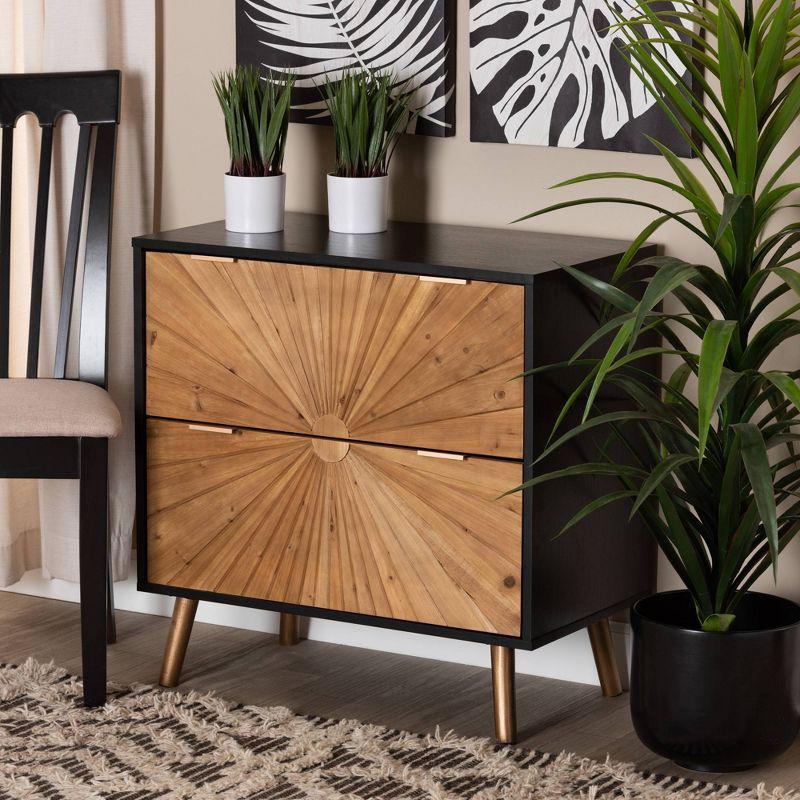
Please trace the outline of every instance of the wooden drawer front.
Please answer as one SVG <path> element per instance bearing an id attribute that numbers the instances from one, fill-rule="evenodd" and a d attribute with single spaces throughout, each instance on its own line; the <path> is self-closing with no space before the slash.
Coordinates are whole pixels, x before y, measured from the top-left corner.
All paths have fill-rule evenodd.
<path id="1" fill-rule="evenodd" d="M 429 449 L 522 458 L 522 381 L 512 379 L 523 371 L 523 286 L 478 282 L 458 285 L 420 280 L 419 276 L 246 261 L 216 262 L 176 254 L 147 253 L 147 412 L 150 416 L 216 422 L 284 432 L 317 433 L 321 417 L 339 419 L 336 436 Z"/>
<path id="2" fill-rule="evenodd" d="M 215 432 L 191 429 L 187 423 L 148 420 L 148 578 L 151 583 L 515 636 L 520 634 L 521 496 L 497 497 L 522 479 L 520 463 L 478 458 L 456 460 L 428 457 L 406 449 L 252 431 Z"/>

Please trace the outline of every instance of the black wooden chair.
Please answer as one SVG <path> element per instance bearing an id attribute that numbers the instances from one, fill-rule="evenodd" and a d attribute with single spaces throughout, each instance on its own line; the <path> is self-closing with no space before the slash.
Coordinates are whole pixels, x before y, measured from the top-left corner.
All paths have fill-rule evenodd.
<path id="1" fill-rule="evenodd" d="M 108 285 L 115 147 L 119 110 L 119 71 L 0 75 L 0 133 L 3 137 L 0 158 L 0 478 L 80 479 L 80 586 L 84 701 L 87 706 L 103 705 L 106 697 L 106 641 L 114 638 L 113 606 L 108 560 L 108 494 L 107 477 L 108 439 L 118 435 L 122 426 L 119 412 L 107 392 Z M 35 226 L 26 378 L 9 378 L 9 324 L 10 308 L 12 161 L 15 124 L 27 112 L 34 114 L 42 130 Z M 54 129 L 60 117 L 70 112 L 78 119 L 79 136 L 66 244 L 53 378 L 39 378 L 39 354 L 43 280 Z M 86 235 L 78 348 L 78 380 L 65 379 L 81 238 L 85 223 Z M 88 215 L 85 211 L 87 183 L 89 187 Z"/>

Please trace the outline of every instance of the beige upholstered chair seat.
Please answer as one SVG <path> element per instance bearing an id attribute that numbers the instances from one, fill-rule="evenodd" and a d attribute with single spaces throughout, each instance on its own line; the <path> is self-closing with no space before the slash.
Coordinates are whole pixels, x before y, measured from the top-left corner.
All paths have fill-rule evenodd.
<path id="1" fill-rule="evenodd" d="M 120 433 L 122 424 L 119 411 L 108 393 L 99 387 L 92 384 L 71 380 L 41 379 L 0 379 L 0 437 L 73 437 L 114 438 Z"/>

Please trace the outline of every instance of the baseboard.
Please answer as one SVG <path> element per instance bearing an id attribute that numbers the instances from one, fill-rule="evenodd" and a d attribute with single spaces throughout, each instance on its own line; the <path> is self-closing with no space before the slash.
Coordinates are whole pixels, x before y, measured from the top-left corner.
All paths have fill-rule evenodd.
<path id="1" fill-rule="evenodd" d="M 437 660 L 484 667 L 489 667 L 489 648 L 484 645 L 327 620 L 308 619 L 303 634 L 309 639 Z M 516 670 L 520 673 L 597 685 L 598 681 L 587 633 L 584 629 L 532 652 L 517 651 Z M 212 603 L 200 603 L 196 620 L 208 623 L 274 634 L 278 632 L 278 614 L 271 612 Z M 135 573 L 126 580 L 115 584 L 115 601 L 118 609 L 167 617 L 172 614 L 172 598 L 137 591 Z M 78 584 L 55 579 L 46 580 L 38 569 L 26 573 L 19 582 L 4 591 L 75 602 L 79 600 Z M 624 684 L 627 684 L 630 644 L 630 630 L 627 624 L 612 620 L 611 626 Z"/>

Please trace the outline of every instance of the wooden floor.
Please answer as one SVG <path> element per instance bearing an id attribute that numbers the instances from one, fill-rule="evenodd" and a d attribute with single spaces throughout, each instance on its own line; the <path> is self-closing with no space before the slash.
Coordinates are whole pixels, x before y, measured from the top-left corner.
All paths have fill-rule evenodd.
<path id="1" fill-rule="evenodd" d="M 484 669 L 304 640 L 294 648 L 279 648 L 275 636 L 197 623 L 189 648 L 182 687 L 214 691 L 229 700 L 250 704 L 286 706 L 299 713 L 358 720 L 417 732 L 451 729 L 463 736 L 489 736 L 492 730 L 490 672 Z M 554 752 L 565 750 L 597 759 L 611 758 L 636 763 L 639 767 L 667 773 L 687 774 L 645 750 L 632 731 L 626 695 L 604 700 L 597 687 L 521 675 L 517 677 L 518 715 L 521 746 Z M 46 661 L 51 660 L 74 673 L 80 674 L 79 612 L 75 604 L 0 592 L 0 661 L 18 663 L 30 656 Z M 156 683 L 169 620 L 130 612 L 117 612 L 118 643 L 109 648 L 109 677 L 118 682 Z M 800 739 L 789 752 L 771 764 L 754 771 L 724 776 L 702 776 L 706 779 L 752 787 L 763 782 L 800 790 Z"/>

